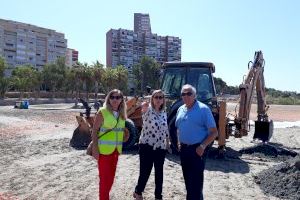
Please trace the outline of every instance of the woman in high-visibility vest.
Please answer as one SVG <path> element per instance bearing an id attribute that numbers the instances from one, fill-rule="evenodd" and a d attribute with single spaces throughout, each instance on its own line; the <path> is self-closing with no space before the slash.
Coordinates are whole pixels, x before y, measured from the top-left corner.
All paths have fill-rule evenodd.
<path id="1" fill-rule="evenodd" d="M 114 89 L 109 92 L 105 99 L 104 105 L 98 111 L 95 118 L 92 133 L 92 142 L 93 140 L 92 153 L 93 157 L 98 160 L 99 180 L 99 199 L 104 200 L 109 200 L 109 193 L 113 184 L 119 154 L 121 154 L 122 150 L 122 145 L 124 138 L 124 134 L 126 115 L 126 106 L 124 98 L 122 93 L 119 89 Z"/>

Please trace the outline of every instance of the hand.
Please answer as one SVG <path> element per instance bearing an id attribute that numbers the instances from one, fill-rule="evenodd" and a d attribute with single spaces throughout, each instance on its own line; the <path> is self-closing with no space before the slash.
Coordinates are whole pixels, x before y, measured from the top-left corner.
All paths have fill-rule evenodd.
<path id="1" fill-rule="evenodd" d="M 142 105 L 142 112 L 144 113 L 148 110 L 149 104 L 148 100 L 147 102 L 143 102 Z"/>
<path id="2" fill-rule="evenodd" d="M 167 145 L 167 149 L 166 147 L 168 153 L 171 154 L 172 154 L 172 150 L 170 146 L 171 145 Z"/>
<path id="3" fill-rule="evenodd" d="M 199 145 L 196 149 L 196 153 L 201 157 L 203 154 L 205 149 L 204 145 L 200 144 L 202 145 Z"/>
<path id="4" fill-rule="evenodd" d="M 99 157 L 99 153 L 97 144 L 93 144 L 92 149 L 92 155 L 98 162 Z"/>
<path id="5" fill-rule="evenodd" d="M 182 150 L 181 149 L 181 144 L 179 143 L 178 142 L 177 147 L 178 151 Z"/>
<path id="6" fill-rule="evenodd" d="M 123 142 L 127 142 L 130 136 L 130 134 L 127 128 L 125 128 L 123 138 Z"/>

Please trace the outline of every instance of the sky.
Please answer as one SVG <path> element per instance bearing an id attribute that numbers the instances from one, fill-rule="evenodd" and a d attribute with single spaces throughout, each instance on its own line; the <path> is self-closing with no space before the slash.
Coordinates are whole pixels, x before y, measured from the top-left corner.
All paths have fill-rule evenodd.
<path id="1" fill-rule="evenodd" d="M 68 47 L 79 51 L 79 61 L 91 64 L 97 61 L 106 65 L 106 33 L 111 29 L 126 29 L 133 30 L 134 18 L 134 13 L 149 13 L 152 32 L 162 36 L 175 36 L 182 39 L 182 61 L 214 62 L 216 68 L 215 77 L 222 78 L 229 86 L 237 86 L 242 83 L 244 75 L 248 73 L 248 62 L 253 60 L 255 51 L 262 50 L 265 60 L 264 74 L 266 87 L 284 91 L 294 91 L 300 93 L 300 1 L 296 0 L 212 0 L 208 1 L 200 0 L 188 0 L 184 1 L 174 0 L 117 0 L 113 1 L 93 0 L 76 1 L 72 0 L 0 0 L 0 18 L 17 21 L 51 29 L 64 33 L 68 43 Z"/>

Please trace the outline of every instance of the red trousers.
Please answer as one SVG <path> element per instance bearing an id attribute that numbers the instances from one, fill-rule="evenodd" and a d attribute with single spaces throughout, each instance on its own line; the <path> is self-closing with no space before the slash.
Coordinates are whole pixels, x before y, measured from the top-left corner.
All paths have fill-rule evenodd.
<path id="1" fill-rule="evenodd" d="M 108 155 L 106 155 L 100 154 L 99 157 L 98 161 L 99 179 L 100 179 L 99 184 L 99 199 L 102 200 L 109 200 L 109 193 L 112 187 L 115 175 L 116 168 L 119 154 L 116 148 L 115 150 L 112 154 Z"/>

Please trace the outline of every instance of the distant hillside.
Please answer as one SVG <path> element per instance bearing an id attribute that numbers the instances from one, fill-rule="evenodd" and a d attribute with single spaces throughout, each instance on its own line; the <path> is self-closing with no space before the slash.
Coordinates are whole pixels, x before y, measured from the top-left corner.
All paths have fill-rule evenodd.
<path id="1" fill-rule="evenodd" d="M 267 101 L 269 104 L 273 104 L 292 105 L 300 105 L 300 93 L 289 91 L 282 91 L 271 88 L 266 88 L 267 96 Z M 220 78 L 214 77 L 215 87 L 216 87 L 216 91 L 218 95 L 223 94 L 235 95 L 239 95 L 239 87 L 237 86 L 228 86 L 227 83 Z"/>

